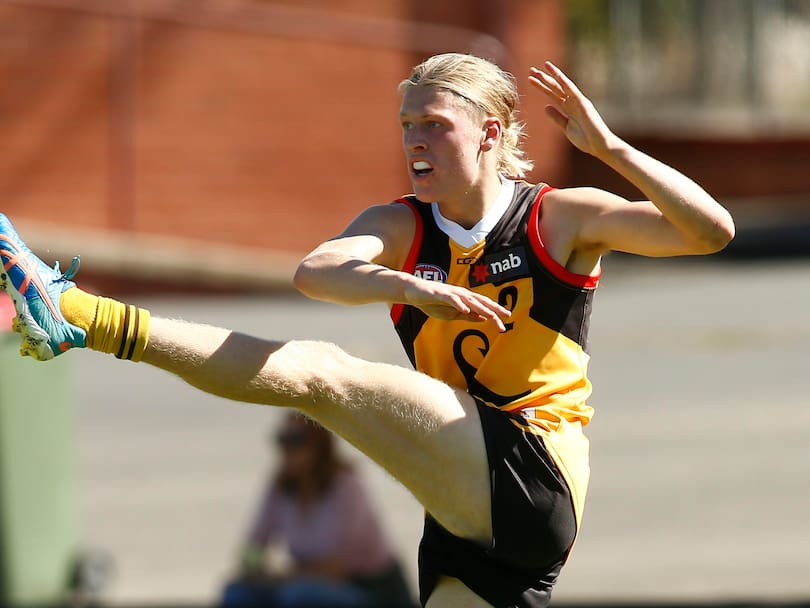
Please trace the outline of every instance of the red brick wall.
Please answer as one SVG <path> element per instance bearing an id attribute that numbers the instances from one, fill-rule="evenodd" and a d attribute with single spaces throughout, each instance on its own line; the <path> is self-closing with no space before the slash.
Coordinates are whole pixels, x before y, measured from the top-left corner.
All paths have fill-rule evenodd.
<path id="1" fill-rule="evenodd" d="M 126 19 L 113 2 L 107 14 L 98 14 L 100 3 L 73 0 L 74 10 L 0 6 L 0 197 L 2 210 L 16 217 L 72 222 L 82 227 L 129 231 L 301 252 L 333 234 L 366 205 L 389 200 L 409 190 L 399 142 L 396 85 L 414 63 L 434 52 L 500 47 L 480 32 L 498 38 L 504 45 L 503 61 L 518 74 L 525 93 L 527 64 L 549 57 L 560 58 L 563 41 L 561 2 L 530 0 L 428 3 L 417 0 L 312 0 L 199 2 L 197 13 L 177 13 L 173 2 L 145 4 L 139 20 Z M 539 96 L 526 95 L 523 116 L 530 121 L 529 154 L 537 160 L 537 177 L 558 182 L 567 172 L 562 140 L 543 116 Z"/>
<path id="2" fill-rule="evenodd" d="M 139 91 L 136 229 L 292 250 L 306 249 L 333 233 L 365 205 L 395 197 L 408 188 L 397 151 L 398 140 L 396 78 L 402 71 L 401 57 L 393 51 L 379 50 L 370 62 L 368 49 L 328 45 L 317 41 L 295 40 L 185 30 L 168 25 L 145 28 Z"/>
<path id="3" fill-rule="evenodd" d="M 35 8 L 0 3 L 0 209 L 16 219 L 71 223 L 81 228 L 173 237 L 192 254 L 206 254 L 200 243 L 289 251 L 297 255 L 333 234 L 366 205 L 389 200 L 409 189 L 399 143 L 396 85 L 412 65 L 432 53 L 453 50 L 480 52 L 497 58 L 519 77 L 523 116 L 528 123 L 527 151 L 537 163 L 533 178 L 558 185 L 593 184 L 634 197 L 634 192 L 623 180 L 592 159 L 575 152 L 543 114 L 543 99 L 525 83 L 527 66 L 551 58 L 565 65 L 563 0 L 446 0 L 440 3 L 417 0 L 197 0 L 191 13 L 186 3 L 152 1 L 138 6 L 138 19 L 127 18 L 126 3 L 101 3 L 88 0 L 37 0 L 60 8 Z M 810 193 L 810 143 L 806 140 L 660 139 L 639 134 L 631 142 L 694 177 L 720 198 Z"/>
<path id="4" fill-rule="evenodd" d="M 518 78 L 521 92 L 522 116 L 527 123 L 527 140 L 526 149 L 529 157 L 535 161 L 535 170 L 532 176 L 536 181 L 545 181 L 556 186 L 563 186 L 570 176 L 569 153 L 570 145 L 558 127 L 546 117 L 544 108 L 546 104 L 542 95 L 527 83 L 528 69 L 532 65 L 540 67 L 545 60 L 551 60 L 562 67 L 566 65 L 566 47 L 564 2 L 541 2 L 528 0 L 513 3 L 514 9 L 513 16 L 506 24 L 507 39 L 511 40 L 509 67 Z"/>
<path id="5" fill-rule="evenodd" d="M 68 18 L 62 11 L 18 8 L 0 5 L 0 165 L 0 208 L 11 214 L 55 219 L 62 216 L 65 209 L 70 209 L 70 221 L 93 226 L 104 226 L 108 187 L 106 176 L 109 172 L 109 94 L 107 83 L 110 59 L 110 42 L 105 19 L 72 13 Z"/>

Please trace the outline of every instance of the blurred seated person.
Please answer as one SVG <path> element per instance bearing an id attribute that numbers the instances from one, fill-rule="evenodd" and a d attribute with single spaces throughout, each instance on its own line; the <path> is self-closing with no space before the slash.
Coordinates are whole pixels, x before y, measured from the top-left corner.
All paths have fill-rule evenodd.
<path id="1" fill-rule="evenodd" d="M 223 606 L 230 608 L 253 606 L 268 608 L 342 608 L 409 607 L 413 605 L 400 568 L 384 538 L 380 526 L 358 477 L 351 468 L 338 458 L 331 433 L 300 414 L 290 413 L 275 438 L 281 457 L 280 467 L 268 484 L 242 554 L 240 573 L 224 590 Z M 271 567 L 267 549 L 284 543 L 290 556 L 290 566 L 282 571 Z"/>

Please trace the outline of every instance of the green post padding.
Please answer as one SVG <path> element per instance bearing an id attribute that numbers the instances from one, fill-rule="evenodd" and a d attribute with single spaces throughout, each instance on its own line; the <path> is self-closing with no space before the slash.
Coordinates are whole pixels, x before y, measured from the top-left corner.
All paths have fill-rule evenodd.
<path id="1" fill-rule="evenodd" d="M 77 517 L 75 495 L 72 410 L 70 406 L 69 357 L 61 357 L 45 364 L 19 357 L 19 337 L 0 332 L 0 605 L 13 607 L 53 605 L 64 598 L 70 570 L 77 546 Z"/>

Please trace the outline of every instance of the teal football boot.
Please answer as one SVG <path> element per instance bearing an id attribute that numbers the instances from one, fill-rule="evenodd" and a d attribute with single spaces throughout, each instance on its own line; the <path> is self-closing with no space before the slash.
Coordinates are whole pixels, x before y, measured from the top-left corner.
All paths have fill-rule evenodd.
<path id="1" fill-rule="evenodd" d="M 60 272 L 59 262 L 52 269 L 36 256 L 23 242 L 6 216 L 0 212 L 0 288 L 4 289 L 13 300 L 17 315 L 13 323 L 13 329 L 22 335 L 21 354 L 42 361 L 50 360 L 72 348 L 86 346 L 86 331 L 67 322 L 61 312 L 59 304 L 62 292 L 76 285 L 70 280 L 77 274 L 80 263 L 79 256 L 75 257 L 65 273 Z"/>

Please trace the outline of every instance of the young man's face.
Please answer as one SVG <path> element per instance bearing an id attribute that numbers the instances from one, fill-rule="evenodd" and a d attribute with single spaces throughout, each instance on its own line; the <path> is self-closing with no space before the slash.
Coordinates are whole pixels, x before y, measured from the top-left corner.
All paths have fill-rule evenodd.
<path id="1" fill-rule="evenodd" d="M 484 117 L 477 120 L 469 110 L 464 107 L 462 101 L 449 92 L 432 86 L 415 86 L 407 89 L 402 100 L 400 116 L 404 150 L 414 194 L 424 202 L 440 202 L 459 201 L 478 182 L 481 165 L 479 158 L 481 143 L 485 136 Z"/>

